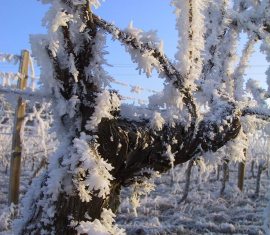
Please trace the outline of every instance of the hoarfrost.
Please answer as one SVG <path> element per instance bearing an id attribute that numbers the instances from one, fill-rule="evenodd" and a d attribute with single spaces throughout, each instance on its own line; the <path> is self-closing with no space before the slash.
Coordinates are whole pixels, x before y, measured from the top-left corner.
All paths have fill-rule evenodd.
<path id="1" fill-rule="evenodd" d="M 155 130 L 159 131 L 162 130 L 163 127 L 165 123 L 165 121 L 161 115 L 161 113 L 155 111 L 153 114 L 153 116 L 150 122 L 150 127 L 154 129 Z"/>
<path id="2" fill-rule="evenodd" d="M 115 220 L 115 216 L 113 212 L 109 209 L 109 210 L 104 208 L 101 214 L 101 220 L 96 219 L 92 222 L 88 221 L 84 221 L 80 222 L 78 227 L 76 227 L 78 234 L 98 235 L 112 235 L 110 234 L 119 235 L 123 235 L 125 234 L 124 230 L 119 228 L 115 225 L 114 226 Z"/>
<path id="3" fill-rule="evenodd" d="M 101 122 L 102 118 L 106 118 L 111 119 L 115 117 L 110 113 L 113 111 L 114 111 L 118 110 L 121 102 L 118 96 L 114 93 L 110 93 L 109 91 L 105 90 L 102 93 L 98 94 L 97 98 L 96 99 L 96 103 L 95 110 L 90 120 L 87 122 L 86 129 L 91 130 L 95 130 L 100 122 Z"/>

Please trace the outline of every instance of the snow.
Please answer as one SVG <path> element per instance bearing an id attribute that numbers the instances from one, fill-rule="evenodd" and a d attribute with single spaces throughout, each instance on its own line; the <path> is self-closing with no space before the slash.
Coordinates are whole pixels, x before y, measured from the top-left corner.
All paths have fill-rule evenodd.
<path id="1" fill-rule="evenodd" d="M 72 54 L 70 54 L 69 61 L 69 69 L 71 73 L 72 74 L 75 81 L 76 82 L 78 82 L 78 77 L 79 73 L 77 69 L 76 70 L 74 55 Z"/>
<path id="2" fill-rule="evenodd" d="M 162 71 L 162 67 L 161 67 L 159 62 L 154 55 L 155 51 L 154 49 L 158 50 L 160 49 L 159 53 L 163 54 L 164 53 L 163 48 L 163 43 L 157 36 L 155 31 L 144 32 L 143 30 L 136 28 L 133 26 L 133 22 L 131 21 L 126 31 L 128 34 L 133 36 L 137 41 L 137 43 L 146 43 L 151 46 L 154 50 L 149 50 L 142 52 L 132 49 L 126 46 L 126 50 L 130 53 L 132 61 L 138 65 L 137 69 L 140 73 L 138 74 L 145 73 L 147 77 L 151 76 L 154 69 L 156 69 L 160 74 Z"/>
<path id="3" fill-rule="evenodd" d="M 165 123 L 165 121 L 161 115 L 162 114 L 158 112 L 154 112 L 153 115 L 153 116 L 150 123 L 151 128 L 153 128 L 153 129 L 158 131 L 162 130 L 163 126 Z"/>
<path id="4" fill-rule="evenodd" d="M 20 56 L 18 55 L 11 54 L 1 53 L 0 51 L 0 62 L 4 62 L 18 64 L 18 63 L 20 60 Z"/>
<path id="5" fill-rule="evenodd" d="M 91 130 L 95 130 L 100 122 L 101 122 L 102 118 L 106 118 L 110 119 L 114 118 L 111 112 L 114 111 L 118 110 L 121 102 L 119 98 L 116 93 L 110 93 L 109 91 L 105 90 L 105 91 L 99 94 L 98 95 L 96 99 L 96 105 L 95 110 L 90 120 L 87 122 L 86 129 Z"/>
<path id="6" fill-rule="evenodd" d="M 110 234 L 119 235 L 123 235 L 125 234 L 123 229 L 121 229 L 114 225 L 112 225 L 115 221 L 114 217 L 115 217 L 111 210 L 103 209 L 103 211 L 101 215 L 101 221 L 97 219 L 96 219 L 92 222 L 87 221 L 87 222 L 82 221 L 76 229 L 78 233 L 79 234 L 98 235 L 112 235 Z"/>
<path id="7" fill-rule="evenodd" d="M 110 182 L 113 178 L 109 173 L 113 168 L 110 164 L 105 161 L 98 153 L 97 149 L 98 145 L 93 138 L 92 142 L 94 142 L 89 146 L 88 142 L 89 140 L 87 136 L 83 132 L 80 138 L 73 139 L 74 149 L 69 160 L 64 160 L 65 164 L 70 165 L 70 170 L 77 176 L 72 180 L 75 186 L 79 193 L 79 195 L 82 201 L 89 202 L 92 197 L 91 195 L 95 194 L 99 197 L 104 198 L 109 194 Z M 78 162 L 80 162 L 80 167 L 77 166 Z M 92 172 L 90 174 L 86 172 Z"/>
<path id="8" fill-rule="evenodd" d="M 51 30 L 52 32 L 56 32 L 61 26 L 68 26 L 68 24 L 67 23 L 72 20 L 73 16 L 64 12 L 57 12 L 57 15 L 56 13 L 55 17 L 52 22 Z"/>
<path id="9" fill-rule="evenodd" d="M 175 57 L 178 63 L 178 67 L 181 72 L 185 75 L 187 75 L 185 82 L 187 87 L 191 87 L 191 89 L 196 90 L 194 82 L 199 79 L 201 75 L 203 58 L 201 55 L 204 49 L 204 45 L 205 23 L 204 16 L 203 12 L 209 1 L 207 0 L 195 1 L 175 0 L 170 3 L 175 7 L 175 12 L 177 19 L 176 29 L 178 30 L 179 38 L 178 51 Z"/>
<path id="10" fill-rule="evenodd" d="M 269 188 L 269 179 L 265 172 L 261 183 L 263 187 L 258 199 L 254 197 L 255 183 L 248 169 L 243 194 L 238 190 L 236 186 L 237 165 L 230 165 L 230 179 L 226 187 L 225 196 L 220 196 L 219 191 L 221 184 L 221 179 L 217 180 L 217 171 L 212 171 L 208 177 L 202 177 L 202 181 L 197 181 L 197 169 L 195 169 L 192 178 L 191 188 L 186 202 L 179 204 L 178 202 L 182 195 L 182 190 L 184 186 L 183 176 L 184 166 L 176 167 L 175 172 L 176 176 L 173 181 L 171 174 L 166 174 L 155 181 L 156 189 L 147 196 L 141 199 L 141 205 L 137 209 L 137 216 L 128 212 L 131 205 L 125 200 L 132 193 L 127 189 L 122 194 L 122 202 L 117 220 L 120 225 L 127 230 L 127 234 L 134 234 L 139 233 L 151 235 L 164 233 L 171 234 L 252 234 L 264 234 L 263 224 L 264 222 L 264 209 L 269 200 L 265 193 Z M 174 192 L 175 184 L 180 184 L 180 191 Z"/>

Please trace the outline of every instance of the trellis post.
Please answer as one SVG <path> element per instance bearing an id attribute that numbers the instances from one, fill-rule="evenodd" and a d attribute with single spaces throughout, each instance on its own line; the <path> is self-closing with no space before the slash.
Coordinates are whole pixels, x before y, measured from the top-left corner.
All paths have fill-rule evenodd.
<path id="1" fill-rule="evenodd" d="M 21 156 L 22 150 L 20 134 L 23 120 L 25 115 L 26 102 L 19 96 L 16 110 L 13 130 L 12 147 L 11 159 L 10 168 L 9 193 L 9 204 L 18 204 L 19 200 L 20 172 L 21 174 Z M 26 89 L 27 83 L 28 70 L 29 60 L 30 55 L 28 50 L 23 50 L 21 53 L 21 58 L 19 70 L 20 75 L 20 79 L 18 81 L 18 86 L 17 84 L 18 89 L 22 90 Z"/>
<path id="2" fill-rule="evenodd" d="M 239 163 L 238 168 L 238 187 L 242 192 L 244 187 L 244 183 L 245 171 L 246 165 L 245 161 L 243 161 Z"/>

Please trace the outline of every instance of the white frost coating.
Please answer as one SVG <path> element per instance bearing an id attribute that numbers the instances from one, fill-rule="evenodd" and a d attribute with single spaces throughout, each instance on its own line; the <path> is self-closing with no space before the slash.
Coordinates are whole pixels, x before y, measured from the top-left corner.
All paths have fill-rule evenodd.
<path id="1" fill-rule="evenodd" d="M 234 87 L 235 87 L 234 92 L 235 99 L 239 101 L 243 101 L 244 93 L 244 88 L 243 86 L 244 82 L 244 78 L 245 72 L 248 66 L 248 64 L 250 57 L 254 51 L 254 46 L 256 42 L 257 41 L 253 38 L 250 38 L 247 43 L 242 53 L 242 57 L 241 57 L 239 62 L 234 72 L 233 77 L 232 75 L 235 84 Z"/>
<path id="2" fill-rule="evenodd" d="M 152 30 L 144 32 L 143 30 L 135 27 L 134 28 L 133 21 L 131 21 L 128 27 L 125 31 L 130 34 L 138 40 L 139 42 L 146 43 L 157 49 L 161 49 L 161 51 L 159 52 L 163 53 L 163 50 L 164 44 L 162 40 L 161 41 L 157 34 L 157 31 Z"/>
<path id="3" fill-rule="evenodd" d="M 80 199 L 84 202 L 88 202 L 92 200 L 92 196 L 96 191 L 97 197 L 105 198 L 110 192 L 110 182 L 113 178 L 110 173 L 113 168 L 110 164 L 103 160 L 103 159 L 99 154 L 97 149 L 99 145 L 92 140 L 93 143 L 89 144 L 89 137 L 82 133 L 80 138 L 76 138 L 73 142 L 74 146 L 74 154 L 73 152 L 69 161 L 71 165 L 71 168 L 77 176 L 73 180 L 75 186 L 79 192 Z M 78 158 L 81 163 L 79 167 L 77 166 Z M 89 173 L 85 172 L 91 172 Z"/>
<path id="4" fill-rule="evenodd" d="M 55 57 L 57 56 L 57 53 L 60 47 L 60 43 L 59 40 L 54 40 L 56 41 L 52 40 L 51 40 L 49 44 L 49 48 L 54 58 Z"/>
<path id="5" fill-rule="evenodd" d="M 203 61 L 202 52 L 205 46 L 204 44 L 205 22 L 203 11 L 207 4 L 208 4 L 208 0 L 174 0 L 170 3 L 175 7 L 175 13 L 177 17 L 177 23 L 176 28 L 178 31 L 179 37 L 178 52 L 175 56 L 178 62 L 178 67 L 183 74 L 188 75 L 188 79 L 185 80 L 187 86 L 190 86 L 193 90 L 197 88 L 194 85 L 194 81 L 199 79 L 201 75 L 202 69 L 202 65 Z"/>
<path id="6" fill-rule="evenodd" d="M 223 82 L 225 83 L 225 87 L 224 92 L 230 96 L 231 97 L 235 96 L 234 95 L 234 84 L 233 75 L 236 59 L 237 61 L 237 46 L 239 38 L 239 32 L 234 29 L 232 29 L 228 34 L 226 38 L 226 41 L 224 41 L 224 46 L 222 52 L 222 53 L 224 57 L 222 67 L 223 67 L 221 77 L 223 80 L 219 82 Z"/>
<path id="7" fill-rule="evenodd" d="M 70 72 L 73 76 L 74 79 L 77 84 L 78 81 L 78 77 L 79 73 L 75 65 L 75 59 L 73 54 L 70 54 L 69 59 L 69 68 Z"/>
<path id="8" fill-rule="evenodd" d="M 179 36 L 179 40 L 178 49 L 179 51 L 175 56 L 179 63 L 178 68 L 185 74 L 189 73 L 188 72 L 189 64 L 188 56 L 189 57 L 188 33 L 189 23 L 188 18 L 189 20 L 189 13 L 188 15 L 189 9 L 189 3 L 187 0 L 183 0 L 177 1 L 178 0 L 174 0 L 170 3 L 175 7 L 175 12 L 177 19 L 176 29 L 178 30 Z"/>
<path id="9" fill-rule="evenodd" d="M 62 188 L 61 182 L 63 181 L 64 173 L 68 170 L 64 167 L 58 169 L 59 164 L 60 156 L 68 155 L 70 151 L 68 144 L 68 139 L 64 138 L 63 137 L 63 141 L 57 150 L 50 158 L 47 175 L 45 172 L 38 177 L 34 179 L 32 185 L 24 196 L 22 200 L 22 217 L 14 222 L 13 227 L 15 234 L 20 234 L 21 230 L 25 224 L 31 217 L 38 206 L 42 206 L 43 210 L 41 210 L 40 223 L 50 226 L 53 222 L 51 219 L 55 212 L 55 203 Z M 41 200 L 39 197 L 41 192 L 44 196 Z M 44 234 L 52 234 L 45 230 Z M 44 181 L 47 183 L 44 185 Z"/>
<path id="10" fill-rule="evenodd" d="M 121 103 L 121 102 L 118 96 L 114 93 L 110 93 L 109 91 L 105 90 L 101 93 L 99 93 L 96 99 L 96 103 L 95 110 L 91 118 L 87 123 L 86 128 L 88 130 L 95 130 L 100 122 L 101 122 L 102 118 L 106 118 L 111 119 L 115 117 L 111 114 L 111 110 L 112 111 L 118 110 Z"/>
<path id="11" fill-rule="evenodd" d="M 184 106 L 183 99 L 183 94 L 178 90 L 170 83 L 168 84 L 164 84 L 164 88 L 162 92 L 155 94 L 149 97 L 149 103 L 150 107 L 154 107 L 157 106 L 165 108 L 171 107 L 172 108 L 177 108 L 179 112 L 180 111 L 183 110 Z"/>
<path id="12" fill-rule="evenodd" d="M 137 61 L 138 65 L 137 69 L 139 70 L 139 73 L 140 75 L 143 70 L 144 74 L 145 72 L 147 77 L 150 77 L 154 68 L 154 67 L 159 68 L 159 61 L 153 56 L 153 52 L 155 51 L 148 51 L 144 53 L 139 57 L 137 57 Z M 134 58 L 135 60 L 135 57 Z"/>
<path id="13" fill-rule="evenodd" d="M 161 40 L 158 47 L 159 52 L 163 55 L 164 55 L 164 42 L 165 41 Z"/>
<path id="14" fill-rule="evenodd" d="M 243 131 L 242 129 L 241 129 L 236 139 L 229 141 L 226 146 L 227 150 L 227 154 L 228 152 L 230 156 L 230 160 L 231 160 L 234 162 L 242 162 L 246 160 L 246 156 L 245 155 L 244 150 L 248 148 L 247 136 L 246 135 Z"/>
<path id="15" fill-rule="evenodd" d="M 38 35 L 34 36 L 30 36 L 30 40 L 32 48 L 32 52 L 37 62 L 37 65 L 41 67 L 40 81 L 42 85 L 42 87 L 48 94 L 53 89 L 56 91 L 55 87 L 58 87 L 57 83 L 53 77 L 53 68 L 49 57 L 47 52 L 46 47 L 49 43 L 47 37 L 42 35 Z"/>
<path id="16" fill-rule="evenodd" d="M 106 37 L 103 31 L 102 30 L 98 30 L 94 39 L 92 39 L 93 43 L 92 50 L 93 57 L 91 60 L 89 65 L 85 69 L 85 73 L 89 81 L 93 82 L 95 84 L 99 87 L 103 87 L 103 88 L 109 85 L 112 79 L 104 69 L 102 65 L 108 65 L 107 60 L 106 62 L 105 56 L 109 53 L 105 50 L 106 46 Z"/>
<path id="17" fill-rule="evenodd" d="M 92 222 L 88 221 L 84 221 L 80 222 L 78 227 L 76 227 L 78 234 L 98 235 L 123 235 L 125 234 L 124 230 L 119 228 L 115 225 L 114 226 L 115 220 L 115 216 L 112 211 L 104 208 L 101 214 L 101 220 L 96 219 Z"/>
<path id="18" fill-rule="evenodd" d="M 30 80 L 31 78 L 31 90 L 34 91 L 35 89 L 35 82 L 36 78 L 35 75 L 34 62 L 32 56 L 30 56 L 29 59 L 29 65 L 31 73 Z"/>
<path id="19" fill-rule="evenodd" d="M 172 178 L 175 179 L 174 162 L 175 162 L 175 154 L 178 152 L 172 153 L 171 145 L 167 144 L 166 145 L 166 151 L 163 155 L 169 159 L 171 167 L 171 170 Z"/>
<path id="20" fill-rule="evenodd" d="M 82 5 L 87 4 L 87 1 L 85 0 L 72 0 L 74 6 L 75 5 Z"/>
<path id="21" fill-rule="evenodd" d="M 98 8 L 102 5 L 101 4 L 100 0 L 89 0 L 89 5 L 91 6 L 95 6 L 93 7 Z"/>
<path id="22" fill-rule="evenodd" d="M 133 24 L 133 22 L 132 20 L 129 24 L 128 28 L 125 30 L 132 35 L 133 35 L 139 42 L 142 36 L 141 33 L 144 31 L 138 28 L 135 28 Z"/>
<path id="23" fill-rule="evenodd" d="M 200 80 L 201 85 L 203 93 L 198 99 L 201 104 L 208 102 L 211 103 L 211 99 L 219 93 L 224 91 L 225 87 L 223 79 L 223 75 L 224 61 L 229 60 L 227 56 L 228 54 L 228 46 L 232 43 L 224 37 L 221 40 L 221 37 L 231 22 L 228 15 L 228 9 L 231 2 L 228 0 L 217 0 L 215 1 L 210 1 L 207 9 L 206 10 L 206 23 L 207 29 L 205 35 L 206 39 L 205 44 L 205 50 L 203 54 L 205 64 L 203 78 L 206 80 Z"/>
<path id="24" fill-rule="evenodd" d="M 260 48 L 263 53 L 265 53 L 266 57 L 266 59 L 269 63 L 270 61 L 270 37 L 268 37 L 270 36 L 266 37 L 264 41 L 262 42 L 261 47 L 262 48 Z M 266 76 L 266 80 L 268 87 L 268 93 L 270 93 L 270 66 L 269 66 L 265 74 L 266 74 L 267 78 Z"/>
<path id="25" fill-rule="evenodd" d="M 51 30 L 52 32 L 56 32 L 57 31 L 59 27 L 64 26 L 68 26 L 68 24 L 67 23 L 73 19 L 73 16 L 64 12 L 57 12 L 57 15 L 56 13 L 55 17 L 52 22 Z"/>
<path id="26" fill-rule="evenodd" d="M 223 164 L 225 158 L 226 159 L 230 159 L 230 161 L 236 163 L 245 161 L 246 159 L 245 151 L 247 150 L 249 146 L 248 145 L 247 136 L 244 132 L 243 128 L 242 127 L 238 135 L 235 139 L 228 141 L 227 144 L 222 147 L 215 152 L 210 151 L 206 152 L 204 152 L 202 157 L 200 160 L 199 165 L 200 165 L 205 169 L 204 173 L 209 172 L 210 172 L 216 167 Z"/>
<path id="27" fill-rule="evenodd" d="M 1 53 L 0 51 L 0 62 L 4 62 L 17 64 L 20 60 L 21 57 L 18 55 L 11 54 Z"/>
<path id="28" fill-rule="evenodd" d="M 141 197 L 146 196 L 152 191 L 154 190 L 156 186 L 155 183 L 154 179 L 160 177 L 160 175 L 159 173 L 148 168 L 144 168 L 140 171 L 142 175 L 146 173 L 146 174 L 152 176 L 148 178 L 147 177 L 143 177 L 143 180 L 140 181 L 140 183 L 136 182 L 132 185 L 132 192 L 129 200 L 133 210 L 134 215 L 137 216 L 137 208 L 140 207 L 141 204 L 140 203 Z"/>
<path id="29" fill-rule="evenodd" d="M 40 144 L 42 147 L 44 151 L 45 158 L 47 159 L 48 155 L 47 156 L 48 152 L 46 142 L 47 142 L 46 137 L 46 130 L 48 130 L 50 124 L 42 119 L 41 114 L 47 111 L 49 106 L 49 105 L 45 103 L 41 103 L 41 106 L 39 110 L 34 106 L 33 107 L 33 111 L 26 116 L 23 121 L 20 133 L 20 137 L 22 141 L 22 143 L 23 151 L 27 151 L 29 147 L 25 143 L 26 137 L 24 136 L 25 134 L 25 126 L 28 121 L 32 121 L 33 123 L 33 128 L 35 131 L 37 135 L 41 137 L 41 141 Z"/>
<path id="30" fill-rule="evenodd" d="M 158 60 L 153 56 L 154 52 L 154 50 L 147 51 L 143 53 L 139 52 L 128 47 L 126 47 L 126 49 L 130 54 L 133 62 L 138 64 L 137 71 L 138 69 L 140 74 L 142 73 L 140 72 L 146 73 L 147 78 L 148 76 L 149 78 L 152 74 L 153 69 L 156 68 L 159 73 L 163 71 Z M 157 36 L 155 31 L 143 32 L 143 30 L 136 28 L 133 26 L 133 22 L 131 21 L 128 28 L 125 31 L 135 37 L 139 43 L 147 43 L 158 50 L 161 49 L 160 53 L 163 54 L 163 42 L 159 40 Z"/>
<path id="31" fill-rule="evenodd" d="M 1 72 L 0 70 L 0 78 L 2 78 L 2 86 L 4 87 L 11 86 L 11 84 L 15 81 L 16 83 L 19 79 L 24 78 L 24 75 L 20 74 L 19 72 L 15 73 L 11 72 Z"/>
<path id="32" fill-rule="evenodd" d="M 9 230 L 13 219 L 16 215 L 16 206 L 12 203 L 10 206 L 6 207 L 1 211 L 0 216 L 0 231 L 5 231 Z"/>
<path id="33" fill-rule="evenodd" d="M 138 93 L 143 92 L 141 91 L 146 91 L 150 93 L 158 93 L 158 91 L 150 89 L 144 88 L 140 87 L 142 86 L 136 85 L 136 86 L 126 83 L 122 81 L 117 80 L 114 78 L 109 78 L 109 81 L 112 83 L 119 85 L 123 87 L 129 87 L 131 88 L 131 92 Z"/>
<path id="34" fill-rule="evenodd" d="M 162 109 L 162 116 L 166 123 L 173 127 L 177 124 L 180 123 L 187 127 L 189 126 L 191 119 L 191 117 L 183 102 L 183 94 L 178 90 L 170 83 L 166 84 L 164 84 L 164 88 L 163 91 L 153 95 L 149 97 L 149 107 L 156 110 L 158 108 Z"/>
<path id="35" fill-rule="evenodd" d="M 84 221 L 80 222 L 80 224 L 76 229 L 79 235 L 80 234 L 97 235 L 110 235 L 110 234 L 102 224 L 100 221 L 100 220 L 95 219 L 93 222 L 88 221 L 86 222 Z"/>
<path id="36" fill-rule="evenodd" d="M 266 101 L 266 91 L 262 88 L 260 86 L 259 81 L 251 79 L 249 79 L 246 84 L 246 90 L 249 91 L 252 95 L 254 99 L 257 103 L 258 106 L 259 104 L 259 107 L 263 107 L 266 108 L 267 106 L 265 99 Z"/>
<path id="37" fill-rule="evenodd" d="M 150 127 L 154 129 L 155 130 L 159 131 L 162 130 L 163 127 L 165 123 L 165 121 L 159 112 L 155 111 L 153 114 L 153 116 L 150 122 Z"/>
<path id="38" fill-rule="evenodd" d="M 168 158 L 170 161 L 171 167 L 172 169 L 174 168 L 175 154 L 178 152 L 172 153 L 171 150 L 171 145 L 167 144 L 166 147 L 166 153 L 165 151 L 164 156 Z"/>
<path id="39" fill-rule="evenodd" d="M 77 98 L 79 97 L 74 95 L 68 100 L 67 105 L 68 110 L 65 110 L 65 112 L 67 112 L 70 118 L 73 118 L 77 112 L 78 110 L 77 111 L 77 106 L 80 102 L 79 98 Z"/>

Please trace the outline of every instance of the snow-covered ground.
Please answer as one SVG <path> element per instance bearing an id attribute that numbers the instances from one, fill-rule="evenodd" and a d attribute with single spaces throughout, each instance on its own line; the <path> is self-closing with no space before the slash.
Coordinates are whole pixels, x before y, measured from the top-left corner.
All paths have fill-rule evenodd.
<path id="1" fill-rule="evenodd" d="M 255 196 L 256 178 L 252 177 L 249 164 L 246 169 L 245 185 L 243 193 L 238 190 L 237 185 L 237 165 L 230 164 L 230 179 L 226 186 L 223 196 L 219 196 L 222 183 L 222 171 L 219 180 L 217 180 L 217 175 L 214 171 L 207 177 L 204 175 L 200 176 L 196 166 L 193 167 L 193 171 L 189 193 L 187 200 L 183 203 L 179 203 L 183 194 L 183 190 L 185 186 L 185 174 L 186 164 L 174 169 L 174 178 L 170 172 L 155 180 L 156 189 L 148 195 L 141 198 L 140 205 L 137 209 L 137 216 L 135 216 L 134 210 L 130 202 L 130 198 L 132 198 L 133 187 L 128 188 L 123 190 L 121 197 L 122 201 L 117 218 L 117 223 L 127 230 L 127 234 L 178 234 L 242 234 L 255 235 L 266 234 L 263 228 L 264 218 L 264 212 L 268 202 L 267 194 L 270 180 L 265 170 L 262 175 L 260 192 L 258 197 Z M 1 166 L 0 171 L 0 235 L 12 234 L 12 232 L 6 230 L 10 221 L 11 211 L 7 208 L 8 185 L 8 173 L 6 169 Z M 21 192 L 24 193 L 28 186 L 29 178 L 33 173 L 32 164 L 23 164 L 21 187 Z M 255 168 L 255 176 L 257 172 L 257 168 Z M 34 168 L 38 167 L 37 163 Z"/>
<path id="2" fill-rule="evenodd" d="M 186 202 L 179 203 L 183 194 L 185 179 L 180 168 L 175 169 L 175 174 L 180 177 L 173 182 L 170 173 L 156 180 L 156 190 L 152 192 L 141 200 L 141 205 L 138 209 L 136 217 L 132 211 L 129 201 L 130 190 L 125 190 L 122 195 L 123 199 L 117 221 L 120 224 L 126 229 L 128 234 L 227 234 L 247 234 L 252 235 L 266 234 L 263 229 L 264 217 L 264 211 L 268 202 L 267 193 L 269 186 L 269 178 L 264 171 L 261 182 L 261 189 L 258 197 L 255 196 L 256 179 L 252 177 L 248 167 L 243 194 L 237 189 L 237 175 L 236 166 L 230 166 L 230 179 L 226 186 L 224 195 L 220 197 L 221 179 L 217 181 L 217 175 L 213 173 L 204 180 L 193 177 L 188 197 Z"/>

